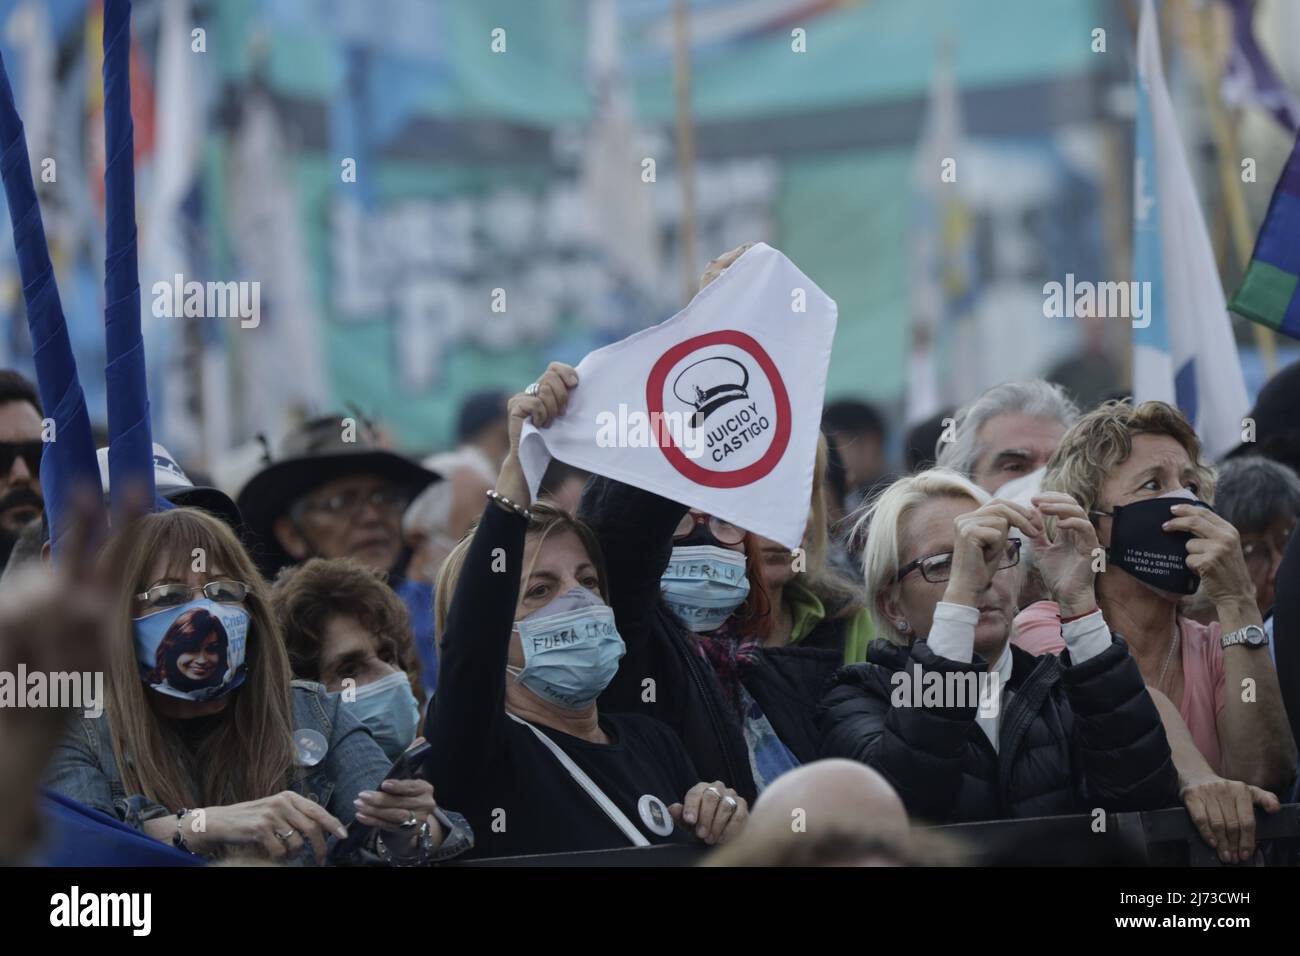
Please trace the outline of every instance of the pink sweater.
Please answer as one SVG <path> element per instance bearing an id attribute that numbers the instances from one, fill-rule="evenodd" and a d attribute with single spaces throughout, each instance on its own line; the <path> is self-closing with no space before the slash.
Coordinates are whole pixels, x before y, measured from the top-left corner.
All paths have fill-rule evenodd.
<path id="1" fill-rule="evenodd" d="M 1220 625 L 1216 622 L 1208 626 L 1180 616 L 1177 620 L 1181 633 L 1180 649 L 1184 678 L 1182 700 L 1175 702 L 1199 750 L 1216 773 L 1221 772 L 1221 755 L 1217 733 L 1217 718 L 1224 705 L 1225 680 Z M 1059 654 L 1064 647 L 1058 605 L 1049 601 L 1040 601 L 1021 611 L 1013 623 L 1012 644 L 1034 655 Z"/>

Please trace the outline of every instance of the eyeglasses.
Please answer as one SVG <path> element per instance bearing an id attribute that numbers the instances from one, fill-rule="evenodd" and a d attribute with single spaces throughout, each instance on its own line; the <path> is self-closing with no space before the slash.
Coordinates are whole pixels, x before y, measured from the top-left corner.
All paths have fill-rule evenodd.
<path id="1" fill-rule="evenodd" d="M 40 441 L 29 441 L 25 442 L 0 442 L 0 476 L 7 476 L 17 458 L 22 457 L 28 471 L 35 477 L 39 475 L 40 464 L 44 443 Z"/>
<path id="2" fill-rule="evenodd" d="M 210 582 L 200 587 L 192 587 L 184 584 L 174 583 L 157 585 L 144 592 L 135 595 L 136 600 L 141 603 L 145 614 L 183 605 L 189 601 L 190 595 L 196 591 L 201 591 L 208 599 L 218 603 L 237 604 L 244 602 L 249 590 L 248 586 L 242 582 L 223 580 Z"/>
<path id="3" fill-rule="evenodd" d="M 1252 576 L 1259 576 L 1267 572 L 1272 565 L 1275 559 L 1284 555 L 1290 536 L 1290 532 L 1275 542 L 1261 543 L 1254 542 L 1243 544 L 1242 550 L 1248 570 Z"/>
<path id="4" fill-rule="evenodd" d="M 705 524 L 709 532 L 721 545 L 737 545 L 743 541 L 746 534 L 745 530 L 735 525 L 713 516 L 693 513 L 688 511 L 679 522 L 673 536 L 673 541 L 679 541 L 691 535 L 699 525 Z"/>
<path id="5" fill-rule="evenodd" d="M 347 519 L 354 518 L 367 504 L 382 514 L 389 515 L 402 512 L 409 502 L 408 497 L 395 489 L 391 488 L 378 488 L 365 495 L 356 491 L 348 491 L 317 500 L 306 500 L 301 506 L 301 510 L 313 511 Z"/>
<path id="6" fill-rule="evenodd" d="M 914 570 L 920 569 L 923 578 L 930 583 L 944 583 L 949 581 L 953 551 L 945 551 L 916 559 L 903 566 L 896 575 L 896 582 L 900 582 Z M 1018 538 L 1009 538 L 1006 544 L 1006 549 L 998 570 L 1010 568 L 1019 563 L 1022 540 Z"/>

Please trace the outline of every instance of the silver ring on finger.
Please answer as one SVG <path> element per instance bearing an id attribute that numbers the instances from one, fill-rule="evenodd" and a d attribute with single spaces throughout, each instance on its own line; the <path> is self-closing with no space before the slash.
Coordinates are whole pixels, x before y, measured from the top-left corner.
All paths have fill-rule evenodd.
<path id="1" fill-rule="evenodd" d="M 722 798 L 723 803 L 735 810 L 738 806 L 738 801 L 734 797 L 727 795 Z"/>
<path id="2" fill-rule="evenodd" d="M 525 388 L 524 393 L 529 396 L 536 396 L 540 390 L 540 385 L 536 381 Z"/>
<path id="3" fill-rule="evenodd" d="M 288 840 L 298 831 L 294 828 L 290 828 L 284 833 L 275 832 L 275 835 L 278 839 L 287 844 Z"/>
<path id="4" fill-rule="evenodd" d="M 706 788 L 706 792 L 711 792 L 717 796 L 721 798 L 723 795 L 715 786 L 709 786 Z"/>
<path id="5" fill-rule="evenodd" d="M 411 829 L 419 826 L 419 820 L 416 814 L 412 813 L 410 819 L 403 821 L 400 825 L 401 828 L 406 829 Z"/>

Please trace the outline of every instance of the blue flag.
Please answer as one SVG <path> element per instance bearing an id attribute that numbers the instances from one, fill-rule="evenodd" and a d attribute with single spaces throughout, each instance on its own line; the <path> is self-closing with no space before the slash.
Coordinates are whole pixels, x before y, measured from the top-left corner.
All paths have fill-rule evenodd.
<path id="1" fill-rule="evenodd" d="M 105 293 L 106 383 L 108 409 L 110 491 L 115 515 L 120 510 L 126 489 L 138 489 L 146 501 L 155 502 L 153 446 L 147 389 L 147 373 L 141 328 L 134 185 L 133 129 L 130 84 L 130 0 L 106 0 L 103 19 L 103 72 L 104 100 L 106 225 Z"/>
<path id="2" fill-rule="evenodd" d="M 93 435 L 53 271 L 34 186 L 24 132 L 3 60 L 0 56 L 0 170 L 12 225 L 41 400 L 47 421 L 40 476 L 51 533 L 52 550 L 57 558 L 72 515 L 72 497 L 80 486 L 98 491 L 100 483 Z"/>
<path id="3" fill-rule="evenodd" d="M 46 837 L 31 864 L 41 866 L 74 866 L 78 867 L 121 866 L 198 866 L 205 862 L 202 858 L 160 842 L 110 816 L 56 792 L 47 790 L 44 795 L 43 808 L 46 821 Z"/>

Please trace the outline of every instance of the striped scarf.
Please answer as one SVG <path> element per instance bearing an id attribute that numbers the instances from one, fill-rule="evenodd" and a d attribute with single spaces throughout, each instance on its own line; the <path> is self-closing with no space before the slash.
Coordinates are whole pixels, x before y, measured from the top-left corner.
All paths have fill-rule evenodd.
<path id="1" fill-rule="evenodd" d="M 760 641 L 748 637 L 729 620 L 709 634 L 694 634 L 695 646 L 705 661 L 709 664 L 717 678 L 725 696 L 738 716 L 743 719 L 744 714 L 740 691 L 744 672 L 757 661 L 761 647 Z"/>

